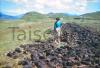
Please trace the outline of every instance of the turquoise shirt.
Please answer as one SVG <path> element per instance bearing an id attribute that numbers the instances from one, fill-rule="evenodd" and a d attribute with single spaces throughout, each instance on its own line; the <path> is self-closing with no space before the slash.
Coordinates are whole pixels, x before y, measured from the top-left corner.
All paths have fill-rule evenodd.
<path id="1" fill-rule="evenodd" d="M 57 28 L 61 27 L 62 24 L 60 20 L 58 21 L 56 21 L 54 25 L 54 30 Z"/>

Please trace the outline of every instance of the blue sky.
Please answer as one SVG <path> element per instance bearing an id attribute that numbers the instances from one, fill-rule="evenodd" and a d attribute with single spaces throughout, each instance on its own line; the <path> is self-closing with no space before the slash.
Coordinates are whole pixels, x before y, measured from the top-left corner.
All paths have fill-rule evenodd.
<path id="1" fill-rule="evenodd" d="M 18 15 L 26 13 L 32 11 L 34 11 L 42 13 L 48 13 L 52 12 L 57 13 L 64 13 L 77 14 L 81 14 L 93 12 L 98 11 L 100 11 L 100 0 L 0 0 L 0 12 L 10 15 Z"/>

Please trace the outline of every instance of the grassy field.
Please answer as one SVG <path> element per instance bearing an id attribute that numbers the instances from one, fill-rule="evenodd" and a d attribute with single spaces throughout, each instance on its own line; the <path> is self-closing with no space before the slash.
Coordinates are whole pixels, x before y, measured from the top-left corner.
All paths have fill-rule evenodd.
<path id="1" fill-rule="evenodd" d="M 9 20 L 11 21 L 0 21 L 0 64 L 4 65 L 3 64 L 9 59 L 4 55 L 8 52 L 6 51 L 12 50 L 22 44 L 26 44 L 31 43 L 35 40 L 39 39 L 39 37 L 35 35 L 34 36 L 34 32 L 38 32 L 36 33 L 41 36 L 41 40 L 43 40 L 43 33 L 47 30 L 49 26 L 52 27 L 53 23 L 50 22 L 52 21 L 45 22 L 47 21 L 43 22 L 44 21 L 40 22 L 42 21 L 38 22 L 40 21 L 36 22 L 26 22 L 22 20 L 13 21 Z M 19 29 L 15 29 L 15 38 L 13 41 L 13 34 L 11 26 L 12 27 L 19 27 Z M 23 34 L 23 30 L 25 34 L 25 37 L 27 38 L 23 39 L 23 36 L 19 36 L 19 39 L 17 38 L 19 34 Z M 29 34 L 31 31 L 31 39 L 29 38 Z"/>
<path id="2" fill-rule="evenodd" d="M 37 21 L 33 22 L 34 21 L 27 22 L 29 21 L 19 20 L 10 20 L 0 21 L 0 65 L 2 65 L 6 63 L 6 61 L 12 60 L 13 59 L 7 59 L 9 58 L 4 55 L 8 52 L 6 51 L 12 50 L 22 44 L 25 44 L 32 43 L 34 40 L 39 38 L 38 36 L 34 35 L 34 31 L 38 31 L 36 32 L 42 37 L 41 40 L 44 40 L 43 34 L 47 29 L 51 28 L 53 29 L 54 20 L 50 19 L 46 19 L 48 20 Z M 90 27 L 96 31 L 100 32 L 100 20 L 83 20 L 83 21 L 79 19 L 80 20 L 71 19 L 73 18 L 70 18 L 62 20 L 64 24 L 65 23 L 76 23 L 84 27 Z M 13 41 L 13 37 L 12 33 L 13 33 L 11 28 L 8 27 L 19 27 L 19 29 L 16 29 L 15 32 L 15 38 Z M 26 37 L 24 40 L 22 35 L 21 37 L 18 35 L 23 34 L 23 30 L 24 30 L 25 36 Z M 31 41 L 29 35 L 29 34 L 31 31 Z M 13 62 L 15 61 L 11 61 Z"/>

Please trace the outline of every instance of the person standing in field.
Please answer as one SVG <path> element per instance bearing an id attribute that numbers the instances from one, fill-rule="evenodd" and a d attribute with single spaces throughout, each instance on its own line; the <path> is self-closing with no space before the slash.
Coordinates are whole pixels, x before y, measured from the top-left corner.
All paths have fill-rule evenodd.
<path id="1" fill-rule="evenodd" d="M 55 35 L 54 39 L 55 43 L 60 45 L 60 38 L 61 32 L 61 28 L 62 22 L 61 24 L 60 18 L 56 18 L 56 20 L 54 24 L 54 30 L 56 34 Z"/>

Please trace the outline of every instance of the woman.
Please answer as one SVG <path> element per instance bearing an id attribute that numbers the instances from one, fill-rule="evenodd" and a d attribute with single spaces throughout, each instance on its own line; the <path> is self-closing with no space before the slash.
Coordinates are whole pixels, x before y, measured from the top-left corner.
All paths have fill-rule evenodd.
<path id="1" fill-rule="evenodd" d="M 56 18 L 56 20 L 54 24 L 54 31 L 56 32 L 55 39 L 55 43 L 60 44 L 60 38 L 61 32 L 61 28 L 62 22 L 61 24 L 60 18 Z"/>

